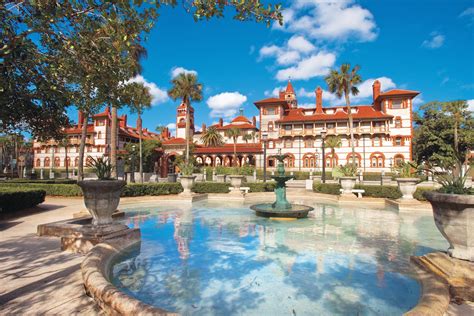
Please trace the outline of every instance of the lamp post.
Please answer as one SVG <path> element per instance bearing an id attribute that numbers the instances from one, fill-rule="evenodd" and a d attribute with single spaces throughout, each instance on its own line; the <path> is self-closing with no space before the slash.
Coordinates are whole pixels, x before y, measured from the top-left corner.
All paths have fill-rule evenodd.
<path id="1" fill-rule="evenodd" d="M 261 139 L 263 142 L 264 147 L 263 158 L 263 182 L 266 182 L 266 156 L 267 142 L 268 134 L 266 133 L 262 133 L 261 138 Z"/>
<path id="2" fill-rule="evenodd" d="M 326 181 L 325 168 L 325 140 L 326 134 L 327 132 L 325 127 L 323 127 L 321 131 L 322 145 L 322 174 L 321 179 L 322 183 L 325 183 Z"/>

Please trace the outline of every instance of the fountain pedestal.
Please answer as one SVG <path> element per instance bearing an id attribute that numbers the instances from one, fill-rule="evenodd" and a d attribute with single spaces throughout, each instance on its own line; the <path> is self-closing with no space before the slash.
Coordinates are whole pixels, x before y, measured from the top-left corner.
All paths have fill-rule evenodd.
<path id="1" fill-rule="evenodd" d="M 264 217 L 303 218 L 307 217 L 309 211 L 313 210 L 313 207 L 302 205 L 292 204 L 288 202 L 286 195 L 286 182 L 295 177 L 291 175 L 289 176 L 285 176 L 284 163 L 286 156 L 281 154 L 274 156 L 278 161 L 276 176 L 275 174 L 270 177 L 276 181 L 276 187 L 274 191 L 276 196 L 276 201 L 273 203 L 266 203 L 253 205 L 249 207 L 256 212 L 256 215 Z"/>

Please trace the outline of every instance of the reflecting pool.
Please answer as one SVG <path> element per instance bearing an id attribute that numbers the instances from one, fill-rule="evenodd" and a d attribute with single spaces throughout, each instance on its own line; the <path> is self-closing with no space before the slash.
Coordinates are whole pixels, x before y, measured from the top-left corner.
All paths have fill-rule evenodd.
<path id="1" fill-rule="evenodd" d="M 140 227 L 142 234 L 141 246 L 131 250 L 118 259 L 113 268 L 113 283 L 123 291 L 149 304 L 186 315 L 359 315 L 399 315 L 416 305 L 421 292 L 408 257 L 448 248 L 447 244 L 436 228 L 431 213 L 423 212 L 418 214 L 408 213 L 399 214 L 393 211 L 310 203 L 304 203 L 315 208 L 306 219 L 292 220 L 276 220 L 258 217 L 245 205 L 233 205 L 229 203 L 200 202 L 191 206 L 173 204 L 129 209 L 123 222 L 132 227 Z"/>

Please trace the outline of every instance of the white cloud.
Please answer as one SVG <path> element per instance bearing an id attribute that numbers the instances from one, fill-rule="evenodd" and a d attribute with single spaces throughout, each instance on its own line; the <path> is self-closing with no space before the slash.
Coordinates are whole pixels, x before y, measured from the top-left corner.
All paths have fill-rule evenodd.
<path id="1" fill-rule="evenodd" d="M 141 75 L 137 75 L 137 76 L 127 81 L 126 83 L 131 83 L 135 82 L 137 83 L 141 83 L 146 87 L 148 88 L 150 93 L 152 97 L 152 105 L 157 105 L 157 104 L 166 102 L 169 99 L 166 90 L 160 88 L 153 82 L 149 82 Z"/>
<path id="2" fill-rule="evenodd" d="M 176 66 L 172 68 L 170 74 L 171 72 L 171 78 L 175 78 L 177 76 L 182 73 L 188 74 L 192 74 L 197 75 L 197 71 L 193 70 L 189 70 L 185 68 L 181 67 L 176 67 Z"/>
<path id="3" fill-rule="evenodd" d="M 315 50 L 315 46 L 307 40 L 302 36 L 296 36 L 296 35 L 291 37 L 288 41 L 287 45 L 289 49 L 291 49 L 305 53 L 309 53 Z"/>
<path id="4" fill-rule="evenodd" d="M 360 84 L 357 86 L 359 90 L 359 94 L 355 97 L 353 97 L 354 100 L 359 99 L 372 98 L 373 94 L 373 90 L 372 86 L 375 80 L 377 80 L 380 82 L 382 91 L 387 91 L 387 90 L 395 88 L 396 86 L 392 79 L 387 77 L 380 77 L 378 78 L 371 78 L 364 81 Z"/>
<path id="5" fill-rule="evenodd" d="M 279 92 L 284 89 L 282 86 L 278 86 L 280 87 L 277 87 L 270 91 L 271 90 L 268 90 L 264 91 L 264 95 L 269 97 L 272 96 L 277 97 L 279 96 Z"/>
<path id="6" fill-rule="evenodd" d="M 467 100 L 468 108 L 468 110 L 474 113 L 474 99 L 470 99 L 472 100 Z"/>
<path id="7" fill-rule="evenodd" d="M 422 94 L 421 94 L 417 96 L 413 99 L 413 105 L 416 106 L 414 107 L 419 106 L 426 102 L 425 101 L 423 98 Z"/>
<path id="8" fill-rule="evenodd" d="M 422 46 L 426 48 L 433 49 L 439 48 L 443 45 L 445 40 L 445 36 L 436 32 L 432 32 L 430 35 L 430 38 L 424 41 L 423 40 Z"/>
<path id="9" fill-rule="evenodd" d="M 174 130 L 176 130 L 176 124 L 174 123 L 170 123 L 165 126 L 171 131 Z"/>
<path id="10" fill-rule="evenodd" d="M 295 1 L 293 6 L 288 10 L 283 12 L 285 25 L 282 27 L 273 27 L 279 29 L 291 32 L 301 32 L 313 38 L 328 40 L 345 40 L 349 39 L 361 41 L 373 41 L 377 36 L 377 27 L 372 13 L 368 10 L 350 1 L 338 0 L 314 0 L 312 1 L 304 0 Z"/>
<path id="11" fill-rule="evenodd" d="M 271 45 L 269 46 L 263 46 L 259 51 L 260 57 L 268 57 L 277 56 L 280 52 L 281 51 L 280 47 L 279 47 L 275 45 Z"/>
<path id="12" fill-rule="evenodd" d="M 328 73 L 329 69 L 334 65 L 336 57 L 333 53 L 320 52 L 317 54 L 311 56 L 298 62 L 295 66 L 284 69 L 279 70 L 276 75 L 276 79 L 280 81 L 284 81 L 289 78 L 297 80 L 302 79 L 304 80 L 319 76 L 322 76 Z"/>
<path id="13" fill-rule="evenodd" d="M 315 103 L 298 103 L 298 108 L 315 108 Z"/>
<path id="14" fill-rule="evenodd" d="M 207 101 L 206 100 L 207 104 L 211 110 L 210 117 L 220 117 L 229 118 L 236 114 L 239 108 L 247 101 L 247 96 L 243 95 L 238 92 L 225 92 L 209 97 Z"/>
<path id="15" fill-rule="evenodd" d="M 298 51 L 288 51 L 281 54 L 277 57 L 277 63 L 281 65 L 288 65 L 296 63 L 300 58 L 300 55 Z"/>
<path id="16" fill-rule="evenodd" d="M 471 8 L 468 8 L 462 12 L 459 16 L 460 17 L 470 17 L 474 19 L 474 7 L 469 7 Z"/>

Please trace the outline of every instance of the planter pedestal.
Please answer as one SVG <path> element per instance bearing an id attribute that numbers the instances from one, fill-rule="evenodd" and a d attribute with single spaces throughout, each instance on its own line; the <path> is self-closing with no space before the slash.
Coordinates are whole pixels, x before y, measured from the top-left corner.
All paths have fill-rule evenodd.
<path id="1" fill-rule="evenodd" d="M 432 206 L 435 223 L 437 227 L 450 245 L 448 252 L 452 257 L 460 259 L 467 260 L 474 262 L 474 195 L 468 195 L 446 194 L 434 192 L 425 192 L 425 196 Z"/>
<path id="2" fill-rule="evenodd" d="M 340 177 L 340 183 L 343 190 L 342 194 L 347 196 L 351 196 L 353 195 L 352 190 L 354 189 L 356 182 L 357 177 Z"/>
<path id="3" fill-rule="evenodd" d="M 195 180 L 196 176 L 181 176 L 180 178 L 180 182 L 183 188 L 183 192 L 180 193 L 181 196 L 190 196 L 192 195 L 192 191 L 191 190 Z"/>
<path id="4" fill-rule="evenodd" d="M 222 182 L 226 182 L 226 175 L 224 174 L 217 174 L 216 177 L 217 182 L 224 183 Z"/>
<path id="5" fill-rule="evenodd" d="M 420 179 L 416 178 L 397 178 L 396 180 L 399 188 L 403 196 L 399 199 L 402 200 L 414 200 L 413 195 L 416 190 L 416 186 Z"/>

